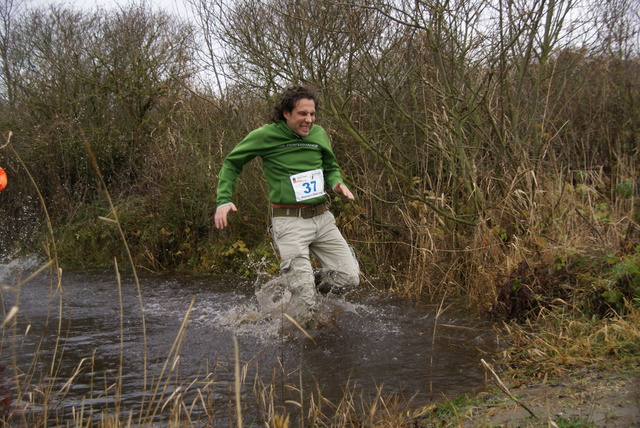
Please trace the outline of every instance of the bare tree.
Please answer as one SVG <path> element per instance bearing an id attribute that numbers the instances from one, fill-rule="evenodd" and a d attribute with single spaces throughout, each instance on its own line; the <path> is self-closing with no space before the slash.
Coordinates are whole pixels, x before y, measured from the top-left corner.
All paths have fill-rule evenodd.
<path id="1" fill-rule="evenodd" d="M 148 153 L 157 153 L 151 143 L 159 125 L 172 110 L 171 104 L 164 101 L 184 90 L 181 86 L 193 73 L 193 39 L 190 27 L 178 26 L 167 14 L 153 13 L 142 6 L 132 6 L 103 16 L 56 7 L 31 11 L 15 30 L 20 34 L 12 48 L 13 55 L 25 58 L 16 78 L 17 98 L 21 103 L 14 116 L 30 134 L 31 153 L 42 166 L 42 172 L 50 184 L 47 188 L 58 193 L 57 201 L 62 193 L 72 200 L 81 200 L 94 196 L 82 139 L 86 137 L 93 145 L 107 181 L 124 187 L 137 177 Z"/>
<path id="2" fill-rule="evenodd" d="M 2 73 L 1 77 L 4 88 L 6 98 L 10 107 L 14 105 L 14 85 L 12 61 L 14 61 L 18 58 L 10 58 L 10 47 L 15 34 L 13 31 L 13 25 L 17 17 L 21 12 L 20 5 L 15 3 L 14 0 L 4 0 L 0 6 L 0 61 L 2 61 Z"/>

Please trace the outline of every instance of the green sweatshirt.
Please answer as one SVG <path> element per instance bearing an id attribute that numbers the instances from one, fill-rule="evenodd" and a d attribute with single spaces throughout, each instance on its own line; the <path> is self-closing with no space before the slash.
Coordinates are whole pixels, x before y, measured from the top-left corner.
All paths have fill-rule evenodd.
<path id="1" fill-rule="evenodd" d="M 271 203 L 289 204 L 300 203 L 296 199 L 291 179 L 292 175 L 312 170 L 319 169 L 323 170 L 325 184 L 332 188 L 342 180 L 340 171 L 335 156 L 332 151 L 328 136 L 323 128 L 314 124 L 307 137 L 301 137 L 294 133 L 283 120 L 273 124 L 268 124 L 251 132 L 227 155 L 220 170 L 217 191 L 217 202 L 218 206 L 232 202 L 232 196 L 235 186 L 235 181 L 240 174 L 245 164 L 257 157 L 262 158 L 264 174 L 270 190 L 269 198 Z M 314 204 L 325 202 L 325 194 L 306 200 L 301 203 Z"/>

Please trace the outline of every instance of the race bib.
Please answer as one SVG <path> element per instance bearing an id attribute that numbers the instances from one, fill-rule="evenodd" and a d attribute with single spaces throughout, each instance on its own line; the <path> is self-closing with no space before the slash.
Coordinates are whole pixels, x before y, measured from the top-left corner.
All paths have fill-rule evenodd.
<path id="1" fill-rule="evenodd" d="M 308 171 L 293 175 L 290 177 L 296 198 L 298 202 L 324 195 L 324 182 L 323 173 L 321 169 Z"/>

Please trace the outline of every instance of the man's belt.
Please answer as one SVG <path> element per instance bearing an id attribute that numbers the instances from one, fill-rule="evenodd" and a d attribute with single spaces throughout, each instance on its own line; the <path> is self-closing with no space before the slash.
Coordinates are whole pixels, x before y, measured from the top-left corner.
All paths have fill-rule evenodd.
<path id="1" fill-rule="evenodd" d="M 310 205 L 302 207 L 286 207 L 280 206 L 276 207 L 272 207 L 272 217 L 300 217 L 306 219 L 308 219 L 324 213 L 327 209 L 325 204 L 317 204 L 315 205 Z"/>

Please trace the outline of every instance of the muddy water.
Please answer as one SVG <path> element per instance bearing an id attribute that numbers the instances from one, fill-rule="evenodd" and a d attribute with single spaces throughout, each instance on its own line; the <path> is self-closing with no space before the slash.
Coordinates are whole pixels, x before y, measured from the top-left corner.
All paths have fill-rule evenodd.
<path id="1" fill-rule="evenodd" d="M 172 393 L 182 398 L 192 416 L 215 421 L 215 426 L 228 425 L 233 412 L 234 340 L 236 336 L 244 381 L 242 388 L 243 413 L 248 424 L 259 424 L 261 409 L 255 400 L 254 385 L 273 386 L 276 405 L 300 400 L 300 388 L 304 397 L 321 394 L 327 400 L 338 404 L 347 390 L 366 400 L 379 393 L 397 393 L 416 406 L 457 394 L 477 392 L 485 387 L 485 374 L 479 361 L 496 352 L 495 331 L 484 323 L 470 317 L 465 311 L 451 306 L 438 315 L 437 305 L 390 298 L 380 293 L 364 290 L 339 298 L 326 298 L 320 311 L 325 326 L 305 338 L 281 314 L 277 282 L 211 276 L 141 275 L 139 299 L 134 278 L 127 274 L 119 280 L 113 271 L 63 273 L 60 288 L 47 272 L 20 284 L 39 264 L 16 262 L 0 266 L 0 283 L 5 314 L 15 305 L 19 307 L 14 329 L 5 328 L 0 364 L 12 365 L 13 357 L 32 385 L 50 385 L 52 401 L 56 403 L 57 418 L 63 418 L 82 405 L 93 410 L 97 419 L 105 406 L 113 411 L 116 402 L 136 415 L 147 413 L 149 402 L 165 402 Z M 155 420 L 162 422 L 171 405 L 155 413 Z M 120 389 L 114 384 L 121 379 Z"/>

